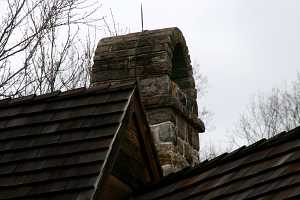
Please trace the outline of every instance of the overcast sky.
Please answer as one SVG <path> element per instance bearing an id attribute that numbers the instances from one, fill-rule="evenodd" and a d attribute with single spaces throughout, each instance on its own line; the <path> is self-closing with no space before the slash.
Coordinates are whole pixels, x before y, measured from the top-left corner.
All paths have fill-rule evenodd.
<path id="1" fill-rule="evenodd" d="M 187 0 L 183 1 L 171 0 L 143 0 L 144 18 L 144 29 L 153 29 L 177 26 L 181 29 L 187 42 L 192 60 L 200 64 L 200 71 L 208 77 L 209 86 L 207 95 L 204 103 L 214 114 L 213 121 L 215 128 L 202 136 L 202 143 L 210 140 L 220 145 L 224 144 L 240 114 L 256 92 L 263 92 L 267 93 L 274 87 L 280 87 L 290 80 L 295 80 L 297 70 L 300 71 L 300 29 L 299 25 L 300 15 L 300 0 Z M 103 10 L 111 8 L 117 21 L 124 26 L 127 26 L 132 32 L 141 31 L 140 12 L 140 0 L 103 0 Z"/>

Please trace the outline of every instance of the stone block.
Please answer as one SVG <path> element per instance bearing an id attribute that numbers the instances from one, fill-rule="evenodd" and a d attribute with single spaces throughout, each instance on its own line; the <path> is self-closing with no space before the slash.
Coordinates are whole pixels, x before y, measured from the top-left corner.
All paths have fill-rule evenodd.
<path id="1" fill-rule="evenodd" d="M 176 94 L 177 98 L 179 101 L 183 106 L 187 106 L 188 103 L 187 100 L 186 94 L 184 93 L 179 89 L 178 88 L 177 95 Z"/>
<path id="2" fill-rule="evenodd" d="M 149 97 L 159 95 L 168 95 L 170 91 L 170 78 L 167 76 L 169 75 L 164 75 L 160 77 L 156 77 L 148 78 L 140 80 L 140 93 L 142 97 Z"/>
<path id="3" fill-rule="evenodd" d="M 173 162 L 174 158 L 174 155 L 178 153 L 176 151 L 176 147 L 173 143 L 169 142 L 164 142 L 166 143 L 162 143 L 156 144 L 156 146 L 158 153 L 161 165 L 169 164 Z"/>
<path id="4" fill-rule="evenodd" d="M 200 144 L 199 139 L 199 134 L 197 133 L 193 133 L 193 139 L 192 143 L 193 147 L 195 150 L 199 151 L 199 145 L 200 147 L 199 142 Z"/>
<path id="5" fill-rule="evenodd" d="M 190 144 L 186 143 L 184 145 L 184 156 L 190 165 L 193 161 L 193 154 L 192 156 L 193 149 Z"/>
<path id="6" fill-rule="evenodd" d="M 113 70 L 101 71 L 93 73 L 92 78 L 93 79 L 92 82 L 98 82 L 110 80 L 118 80 L 123 79 L 121 80 L 130 79 L 130 78 L 133 79 L 135 78 L 135 69 L 126 69 L 118 70 L 117 69 Z"/>
<path id="7" fill-rule="evenodd" d="M 176 122 L 178 129 L 178 137 L 182 139 L 183 140 L 185 140 L 187 136 L 187 123 L 185 119 L 184 119 L 180 116 L 176 116 Z"/>
<path id="8" fill-rule="evenodd" d="M 186 90 L 184 89 L 179 88 L 177 84 L 173 81 L 171 81 L 171 90 L 170 94 L 176 98 L 180 104 L 188 113 L 185 114 L 189 115 L 189 113 L 193 113 L 197 116 L 198 115 L 197 104 L 196 98 L 192 97 L 190 97 L 187 93 L 186 95 Z M 197 90 L 192 90 L 195 91 Z"/>
<path id="9" fill-rule="evenodd" d="M 153 129 L 151 125 L 150 124 L 150 128 L 152 136 L 154 143 L 155 144 L 157 145 L 156 149 L 158 150 L 160 149 L 158 149 L 159 147 L 160 142 L 159 135 L 159 131 L 154 128 Z"/>
<path id="10" fill-rule="evenodd" d="M 156 147 L 158 151 L 163 153 L 174 152 L 176 151 L 176 147 L 175 144 L 174 144 L 171 142 L 161 142 L 157 144 L 156 143 Z"/>
<path id="11" fill-rule="evenodd" d="M 186 96 L 187 102 L 186 109 L 191 113 L 196 114 L 194 115 L 198 116 L 198 108 L 196 99 L 191 98 L 187 97 Z"/>
<path id="12" fill-rule="evenodd" d="M 193 99 L 196 99 L 197 97 L 197 90 L 194 88 L 186 88 L 181 90 L 186 94 L 187 94 L 187 96 Z"/>
<path id="13" fill-rule="evenodd" d="M 173 122 L 168 121 L 159 124 L 151 125 L 150 127 L 153 134 L 154 135 L 156 136 L 160 143 L 161 142 L 171 142 L 174 144 L 176 144 L 177 138 L 176 128 Z"/>
<path id="14" fill-rule="evenodd" d="M 172 163 L 172 154 L 174 154 L 174 152 L 170 152 L 166 153 L 159 152 L 159 157 L 161 166 L 162 165 L 164 165 Z"/>
<path id="15" fill-rule="evenodd" d="M 144 70 L 145 74 L 143 74 L 147 77 L 164 75 L 165 74 L 170 74 L 171 72 L 171 65 L 170 63 L 166 61 L 167 62 L 163 62 L 157 63 L 157 62 L 149 64 L 144 64 Z"/>
<path id="16" fill-rule="evenodd" d="M 188 125 L 187 128 L 188 128 L 187 131 L 187 140 L 186 141 L 190 144 L 192 145 L 193 140 L 193 136 L 194 128 L 190 125 Z"/>
<path id="17" fill-rule="evenodd" d="M 147 110 L 147 114 L 148 120 L 150 124 L 151 125 L 160 123 L 164 122 L 169 121 L 173 122 L 175 125 L 176 121 L 176 115 L 173 110 L 172 108 L 164 107 L 166 108 L 161 108 L 151 109 Z"/>
<path id="18" fill-rule="evenodd" d="M 166 164 L 161 166 L 163 171 L 163 176 L 167 176 L 168 174 L 175 173 L 177 170 L 170 164 Z"/>
<path id="19" fill-rule="evenodd" d="M 159 154 L 160 162 L 163 170 L 163 174 L 166 175 L 170 173 L 176 172 L 190 165 L 187 161 L 183 156 L 183 155 L 176 151 L 176 147 L 175 146 L 171 144 L 163 143 L 164 144 L 157 145 Z"/>
<path id="20" fill-rule="evenodd" d="M 192 150 L 192 155 L 193 159 L 192 166 L 194 166 L 200 163 L 199 155 L 199 151 L 196 150 Z"/>
<path id="21" fill-rule="evenodd" d="M 177 144 L 176 147 L 178 152 L 182 155 L 184 154 L 184 141 L 180 138 L 178 136 L 177 140 Z"/>

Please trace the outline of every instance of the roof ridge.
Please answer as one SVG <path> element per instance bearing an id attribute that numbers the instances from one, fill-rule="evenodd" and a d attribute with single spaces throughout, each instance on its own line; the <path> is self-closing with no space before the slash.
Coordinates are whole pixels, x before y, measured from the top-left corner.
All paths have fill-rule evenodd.
<path id="1" fill-rule="evenodd" d="M 58 97 L 67 98 L 78 95 L 83 96 L 81 95 L 97 94 L 123 90 L 130 89 L 134 88 L 136 84 L 136 81 L 131 81 L 131 82 L 119 84 L 104 84 L 94 85 L 90 87 L 81 87 L 65 91 L 57 90 L 56 91 L 38 95 L 34 94 L 19 97 L 15 98 L 7 98 L 0 100 L 0 108 L 2 107 L 6 107 L 10 105 L 14 105 L 26 103 L 29 103 L 33 101 L 50 99 L 53 97 Z"/>
<path id="2" fill-rule="evenodd" d="M 286 142 L 295 137 L 300 137 L 300 135 L 297 134 L 296 130 L 300 129 L 300 125 L 288 131 L 284 131 L 279 133 L 268 139 L 264 138 L 253 143 L 249 145 L 244 145 L 230 152 L 226 152 L 210 160 L 205 160 L 202 162 L 197 166 L 191 169 L 190 171 L 200 170 L 201 171 L 212 165 L 220 164 L 224 164 L 231 160 L 236 159 L 235 160 L 240 158 L 246 154 L 249 154 L 255 151 L 261 150 L 268 147 L 272 145 L 278 145 Z"/>

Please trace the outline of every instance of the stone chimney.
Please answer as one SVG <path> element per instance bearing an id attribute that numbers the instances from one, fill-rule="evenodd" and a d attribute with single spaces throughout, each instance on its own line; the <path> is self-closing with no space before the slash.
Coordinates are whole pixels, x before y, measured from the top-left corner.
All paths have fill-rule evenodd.
<path id="1" fill-rule="evenodd" d="M 96 85 L 105 83 L 116 84 L 134 80 L 138 80 L 142 99 L 150 125 L 162 168 L 165 175 L 199 163 L 199 144 L 198 133 L 204 131 L 204 126 L 202 121 L 198 119 L 195 84 L 187 46 L 184 38 L 181 32 L 178 28 L 168 28 L 156 30 L 148 31 L 101 39 L 96 50 L 94 60 L 94 65 L 92 69 L 91 84 Z"/>

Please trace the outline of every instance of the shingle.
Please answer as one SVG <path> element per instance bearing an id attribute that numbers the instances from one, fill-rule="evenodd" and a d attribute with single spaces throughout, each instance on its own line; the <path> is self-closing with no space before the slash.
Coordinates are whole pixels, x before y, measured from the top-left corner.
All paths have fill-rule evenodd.
<path id="1" fill-rule="evenodd" d="M 94 151 L 92 152 L 80 153 L 63 157 L 43 158 L 45 159 L 33 160 L 25 161 L 3 165 L 0 166 L 0 175 L 4 175 L 17 173 L 21 173 L 33 171 L 38 171 L 47 169 L 51 169 L 59 167 L 65 167 L 77 165 L 83 165 L 96 162 L 103 162 L 106 156 L 107 151 Z"/>
<path id="2" fill-rule="evenodd" d="M 299 199 L 300 195 L 299 193 L 300 189 L 300 184 L 296 184 L 294 185 L 290 185 L 290 186 L 286 188 L 282 188 L 281 190 L 277 191 L 273 191 L 272 193 L 266 194 L 258 198 L 257 199 L 257 200 L 272 199 L 287 199 L 292 200 L 292 199 L 296 200 Z"/>
<path id="3" fill-rule="evenodd" d="M 2 164 L 8 162 L 14 162 L 24 160 L 36 159 L 46 157 L 52 157 L 57 156 L 70 155 L 76 153 L 89 151 L 103 149 L 103 150 L 108 149 L 109 146 L 112 139 L 113 138 L 107 138 L 103 139 L 101 138 L 97 140 L 87 140 L 79 141 L 72 143 L 58 143 L 54 145 L 50 146 L 37 147 L 37 148 L 32 149 L 18 150 L 11 152 L 12 151 L 6 152 L 2 152 L 1 155 L 0 163 Z"/>
<path id="4" fill-rule="evenodd" d="M 53 97 L 49 100 L 45 98 L 33 101 L 29 104 L 30 103 L 22 104 L 20 102 L 14 106 L 14 103 L 9 106 L 0 108 L 0 118 L 8 118 L 20 116 L 20 117 L 27 116 L 33 116 L 33 114 L 37 114 L 41 115 L 46 112 L 54 112 L 58 111 L 71 109 L 75 108 L 77 109 L 83 107 L 99 106 L 107 104 L 112 104 L 107 108 L 112 108 L 114 105 L 114 103 L 127 101 L 131 93 L 132 89 L 131 89 L 109 92 L 98 93 L 96 92 L 87 94 L 83 93 L 77 94 L 76 98 L 72 98 L 66 95 L 62 97 L 58 98 Z"/>
<path id="5" fill-rule="evenodd" d="M 75 131 L 87 131 L 94 128 L 101 130 L 99 132 L 107 131 L 107 127 L 116 127 L 120 120 L 119 120 L 122 115 L 122 111 L 108 116 L 88 117 L 84 117 L 71 120 L 58 121 L 49 123 L 30 125 L 32 126 L 18 127 L 12 127 L 8 129 L 1 130 L 0 138 L 0 142 L 5 141 L 19 139 L 23 137 L 33 137 L 31 136 L 39 137 L 40 135 L 53 134 L 57 133 L 62 134 L 70 132 L 71 133 Z M 94 119 L 95 122 L 90 122 Z"/>
<path id="6" fill-rule="evenodd" d="M 96 162 L 94 163 L 90 163 L 88 164 L 71 166 L 59 167 L 50 169 L 46 169 L 37 171 L 33 171 L 24 173 L 16 173 L 9 176 L 0 176 L 1 179 L 0 188 L 5 186 L 5 187 L 21 185 L 34 184 L 40 182 L 50 181 L 59 179 L 79 177 L 81 176 L 92 175 L 96 175 L 101 172 L 100 171 L 102 162 Z"/>
<path id="7" fill-rule="evenodd" d="M 229 200 L 252 199 L 280 199 L 289 192 L 289 197 L 293 197 L 300 196 L 300 192 L 299 188 L 300 182 L 300 128 L 295 129 L 281 134 L 268 140 L 262 140 L 248 147 L 244 147 L 234 152 L 200 164 L 199 166 L 184 173 L 179 173 L 171 175 L 155 186 L 137 197 L 136 200 L 147 199 L 175 200 L 188 199 L 200 199 L 205 200 L 216 199 Z"/>
<path id="8" fill-rule="evenodd" d="M 90 118 L 97 117 L 106 117 L 105 115 L 113 114 L 114 113 L 119 112 L 123 112 L 123 108 L 125 107 L 126 103 L 127 102 L 123 102 L 115 105 L 92 106 L 83 108 L 82 108 L 67 110 L 61 110 L 59 113 L 58 111 L 54 112 L 45 112 L 37 114 L 27 116 L 19 117 L 15 117 L 8 120 L 4 123 L 3 124 L 2 128 L 8 128 L 22 126 L 26 126 L 38 124 L 43 123 L 43 124 L 48 123 L 56 122 L 66 120 L 77 120 L 86 117 Z"/>
<path id="9" fill-rule="evenodd" d="M 73 91 L 64 92 L 62 93 L 58 92 L 47 95 L 26 97 L 15 100 L 0 101 L 0 199 L 76 199 L 81 195 L 91 195 L 95 190 L 94 186 L 102 168 L 102 165 L 107 157 L 108 150 L 121 122 L 122 117 L 126 111 L 127 105 L 135 86 L 132 86 L 107 88 L 100 91 L 96 88 L 88 89 L 83 88 Z"/>
<path id="10" fill-rule="evenodd" d="M 64 133 L 48 134 L 42 135 L 39 137 L 35 137 L 19 138 L 14 140 L 4 141 L 0 142 L 0 153 L 15 152 L 18 150 L 25 150 L 37 148 L 42 148 L 53 145 L 60 145 L 78 142 L 85 140 L 86 141 L 99 139 L 98 140 L 104 141 L 110 136 L 112 136 L 112 133 L 103 135 L 97 130 L 93 129 L 95 130 L 88 130 L 84 131 L 82 130 L 71 132 Z M 109 140 L 112 138 L 107 139 Z M 101 148 L 101 146 L 98 147 Z"/>

